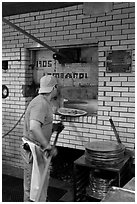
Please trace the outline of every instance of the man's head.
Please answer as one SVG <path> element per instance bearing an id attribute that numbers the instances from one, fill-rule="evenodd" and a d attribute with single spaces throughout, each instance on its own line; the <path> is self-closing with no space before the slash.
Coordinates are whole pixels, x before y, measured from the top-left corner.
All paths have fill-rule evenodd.
<path id="1" fill-rule="evenodd" d="M 40 80 L 40 85 L 39 94 L 48 94 L 52 92 L 56 87 L 57 89 L 56 85 L 57 87 L 57 80 L 54 76 L 50 75 L 47 75 L 43 76 Z"/>

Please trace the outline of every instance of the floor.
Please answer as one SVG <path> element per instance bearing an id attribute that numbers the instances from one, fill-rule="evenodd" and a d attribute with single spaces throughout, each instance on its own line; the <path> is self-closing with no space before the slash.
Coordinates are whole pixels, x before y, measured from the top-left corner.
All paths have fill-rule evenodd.
<path id="1" fill-rule="evenodd" d="M 51 203 L 54 198 L 55 200 L 53 201 L 60 202 L 73 202 L 73 161 L 83 154 L 83 150 L 81 153 L 81 151 L 69 150 L 69 148 L 64 149 L 60 148 L 60 150 L 58 147 L 58 154 L 52 161 L 52 165 L 51 176 L 49 186 L 49 192 L 51 199 Z M 11 166 L 5 165 L 3 163 L 2 167 L 2 171 L 3 175 L 7 175 L 11 176 L 11 182 L 8 181 L 10 181 L 10 177 L 8 178 L 7 176 L 7 178 L 3 176 L 3 183 L 2 188 L 3 194 L 3 202 L 7 202 L 5 200 L 9 199 L 11 201 L 10 202 L 14 200 L 20 200 L 17 202 L 22 202 L 23 196 L 23 171 L 22 169 Z M 18 178 L 19 180 L 15 179 Z M 13 183 L 14 185 L 11 184 Z M 16 182 L 16 187 L 15 185 Z M 16 192 L 17 189 L 17 194 Z M 50 197 L 49 200 L 50 202 Z"/>
<path id="2" fill-rule="evenodd" d="M 49 186 L 58 188 L 66 190 L 66 193 L 57 201 L 64 202 L 73 202 L 73 185 L 67 182 L 63 181 L 53 178 L 52 179 L 51 177 Z"/>
<path id="3" fill-rule="evenodd" d="M 2 178 L 2 201 L 5 202 L 23 202 L 23 179 L 18 178 L 6 175 L 3 175 Z M 73 202 L 73 190 L 72 185 L 71 185 L 68 183 L 54 178 L 50 178 L 50 182 L 48 192 L 48 201 L 51 202 Z"/>

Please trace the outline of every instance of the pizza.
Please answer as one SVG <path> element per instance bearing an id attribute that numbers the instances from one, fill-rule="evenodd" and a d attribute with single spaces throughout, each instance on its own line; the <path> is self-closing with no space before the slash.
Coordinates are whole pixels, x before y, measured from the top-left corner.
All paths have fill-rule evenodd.
<path id="1" fill-rule="evenodd" d="M 65 116 L 71 116 L 75 117 L 82 116 L 87 114 L 87 112 L 82 110 L 77 109 L 65 108 L 59 108 L 58 113 Z"/>

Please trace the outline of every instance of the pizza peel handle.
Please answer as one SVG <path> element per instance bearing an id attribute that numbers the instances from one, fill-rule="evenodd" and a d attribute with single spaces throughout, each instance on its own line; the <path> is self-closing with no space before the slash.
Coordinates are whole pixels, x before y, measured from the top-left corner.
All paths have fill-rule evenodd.
<path id="1" fill-rule="evenodd" d="M 52 157 L 52 155 L 50 155 L 47 160 L 45 169 L 44 170 L 41 181 L 42 181 L 39 188 L 35 202 L 39 202 L 41 194 L 45 181 L 49 167 Z M 57 132 L 56 137 L 54 141 L 53 147 L 51 148 L 55 148 L 56 143 L 60 132 Z"/>
<path id="2" fill-rule="evenodd" d="M 121 139 L 120 141 L 119 134 L 117 132 L 112 119 L 110 118 L 109 120 L 112 128 L 113 128 L 114 133 L 116 137 L 118 143 L 121 144 Z"/>

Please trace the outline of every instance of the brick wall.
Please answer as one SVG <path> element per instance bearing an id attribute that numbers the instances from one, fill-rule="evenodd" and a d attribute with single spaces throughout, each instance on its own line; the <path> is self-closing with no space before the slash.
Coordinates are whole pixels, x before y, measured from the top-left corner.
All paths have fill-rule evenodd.
<path id="1" fill-rule="evenodd" d="M 84 142 L 95 140 L 116 140 L 112 129 L 109 122 L 109 118 L 112 117 L 117 130 L 123 143 L 127 148 L 134 149 L 135 143 L 135 40 L 135 2 L 115 2 L 113 5 L 113 10 L 107 13 L 94 15 L 85 15 L 83 12 L 83 4 L 60 9 L 16 15 L 8 17 L 9 20 L 36 37 L 41 40 L 52 46 L 70 45 L 90 43 L 98 43 L 98 111 L 95 117 L 88 116 L 77 118 L 70 118 L 64 121 L 65 129 L 60 136 L 58 141 L 58 145 L 72 148 L 83 149 Z M 29 66 L 29 51 L 27 47 L 34 46 L 35 43 L 30 39 L 4 23 L 2 24 L 2 32 L 3 41 L 2 60 L 9 60 L 9 69 L 6 71 L 2 71 L 2 83 L 7 85 L 10 91 L 9 95 L 6 99 L 2 99 L 3 133 L 4 134 L 14 126 L 23 113 L 28 103 L 32 99 L 29 97 L 25 98 L 22 94 L 22 85 L 31 84 L 32 80 L 32 70 Z M 20 147 L 22 134 L 23 120 L 22 118 L 17 127 L 2 140 L 3 144 L 3 162 L 14 166 L 21 167 L 22 165 L 20 154 Z M 131 48 L 132 52 L 132 73 L 106 73 L 106 51 L 113 50 L 126 50 Z M 54 120 L 59 120 L 58 116 L 54 116 Z M 54 138 L 53 134 L 52 141 Z"/>

